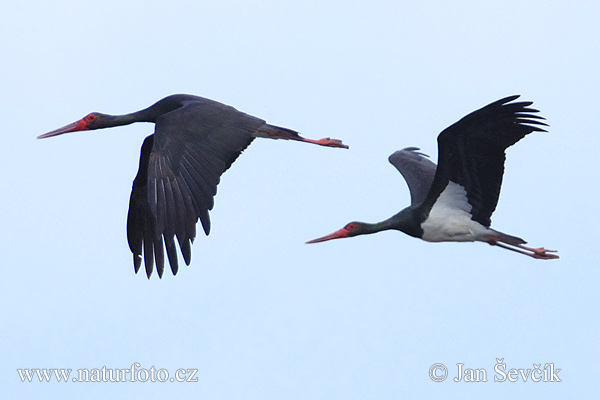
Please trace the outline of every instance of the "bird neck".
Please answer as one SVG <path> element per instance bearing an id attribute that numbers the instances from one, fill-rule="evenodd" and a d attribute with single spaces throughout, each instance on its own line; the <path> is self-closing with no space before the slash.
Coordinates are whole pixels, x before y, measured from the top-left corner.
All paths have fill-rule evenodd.
<path id="1" fill-rule="evenodd" d="M 411 236 L 419 238 L 422 236 L 423 232 L 421 226 L 421 220 L 419 217 L 419 213 L 414 209 L 409 206 L 398 213 L 383 222 L 388 227 L 385 229 L 393 229 L 401 231 Z"/>
<path id="2" fill-rule="evenodd" d="M 121 115 L 111 116 L 113 115 L 108 115 L 109 119 L 111 119 L 110 123 L 114 124 L 113 126 L 127 125 L 136 122 L 145 122 L 156 123 L 158 118 L 170 112 L 178 109 L 184 106 L 185 102 L 180 98 L 181 96 L 173 95 L 175 96 L 169 96 L 144 109 L 132 113 Z"/>
<path id="3" fill-rule="evenodd" d="M 154 123 L 157 119 L 147 111 L 147 109 L 142 110 L 127 114 L 112 116 L 113 123 L 117 126 L 127 125 L 136 122 L 150 122 Z"/>
<path id="4" fill-rule="evenodd" d="M 357 225 L 353 232 L 350 236 L 354 236 L 367 234 L 371 234 L 383 231 L 392 229 L 396 229 L 393 222 L 393 217 L 391 218 L 380 222 L 374 223 L 360 222 L 356 222 L 350 223 Z"/>
<path id="5" fill-rule="evenodd" d="M 97 123 L 88 127 L 88 129 L 97 129 L 114 127 L 132 124 L 132 123 L 137 122 L 152 122 L 142 113 L 140 111 L 121 115 L 112 115 L 106 114 L 96 113 L 99 117 Z"/>
<path id="6" fill-rule="evenodd" d="M 370 234 L 379 232 L 387 230 L 394 229 L 391 225 L 390 223 L 390 219 L 388 219 L 383 221 L 375 223 L 362 223 L 363 227 L 362 225 L 361 234 Z"/>

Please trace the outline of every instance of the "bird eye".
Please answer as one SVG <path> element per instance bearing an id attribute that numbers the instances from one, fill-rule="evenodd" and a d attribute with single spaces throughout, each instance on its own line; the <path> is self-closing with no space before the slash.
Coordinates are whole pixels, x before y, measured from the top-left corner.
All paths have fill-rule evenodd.
<path id="1" fill-rule="evenodd" d="M 91 122 L 95 120 L 96 119 L 96 115 L 92 114 L 90 114 L 86 116 L 85 119 L 87 122 Z"/>

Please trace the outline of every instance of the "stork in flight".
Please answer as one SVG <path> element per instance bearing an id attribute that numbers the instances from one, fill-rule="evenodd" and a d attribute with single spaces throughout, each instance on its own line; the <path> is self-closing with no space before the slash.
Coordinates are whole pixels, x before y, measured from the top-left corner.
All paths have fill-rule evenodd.
<path id="1" fill-rule="evenodd" d="M 540 121 L 545 118 L 535 114 L 539 111 L 529 107 L 533 102 L 511 102 L 520 96 L 516 95 L 498 100 L 466 116 L 443 131 L 438 137 L 438 162 L 437 166 L 415 147 L 406 148 L 391 155 L 389 160 L 405 178 L 411 193 L 411 205 L 390 218 L 378 223 L 351 222 L 341 229 L 329 235 L 306 242 L 313 243 L 394 229 L 429 242 L 466 242 L 481 241 L 539 259 L 557 259 L 556 251 L 525 246 L 525 240 L 501 232 L 491 228 L 491 216 L 498 202 L 504 169 L 505 150 L 533 131 L 546 131 L 538 125 L 548 125 Z"/>
<path id="2" fill-rule="evenodd" d="M 94 112 L 71 124 L 39 136 L 40 139 L 55 136 L 69 132 L 91 130 L 126 125 L 136 122 L 150 122 L 155 124 L 155 132 L 144 140 L 141 150 L 139 170 L 133 183 L 127 222 L 127 236 L 130 249 L 133 253 L 134 269 L 137 274 L 141 265 L 143 252 L 146 274 L 150 279 L 155 261 L 158 274 L 162 278 L 164 267 L 163 239 L 172 272 L 177 275 L 178 261 L 174 237 L 178 242 L 186 265 L 191 263 L 191 245 L 196 235 L 196 223 L 199 218 L 206 235 L 210 232 L 209 210 L 213 208 L 213 200 L 221 176 L 255 137 L 293 140 L 331 147 L 349 148 L 339 140 L 327 138 L 316 140 L 304 138 L 292 130 L 268 124 L 263 120 L 239 111 L 234 108 L 209 99 L 191 95 L 178 94 L 166 97 L 145 109 L 125 115 L 109 115 Z"/>

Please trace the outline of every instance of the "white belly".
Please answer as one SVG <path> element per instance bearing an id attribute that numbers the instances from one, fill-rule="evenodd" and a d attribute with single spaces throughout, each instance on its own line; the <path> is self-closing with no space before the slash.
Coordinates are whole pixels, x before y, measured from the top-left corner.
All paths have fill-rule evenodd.
<path id="1" fill-rule="evenodd" d="M 431 242 L 454 241 L 485 241 L 486 235 L 494 234 L 494 231 L 471 219 L 472 216 L 470 212 L 472 207 L 468 202 L 465 189 L 460 185 L 450 181 L 433 206 L 428 217 L 421 225 L 423 232 L 422 239 Z"/>

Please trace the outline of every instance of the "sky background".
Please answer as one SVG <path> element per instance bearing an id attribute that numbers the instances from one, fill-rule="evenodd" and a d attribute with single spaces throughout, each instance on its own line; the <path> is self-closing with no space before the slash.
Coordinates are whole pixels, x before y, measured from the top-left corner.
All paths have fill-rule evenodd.
<path id="1" fill-rule="evenodd" d="M 158 1 L 48 2 L 23 0 L 5 3 L 0 19 L 0 81 L 3 130 L 0 163 L 0 240 L 2 275 L 0 282 L 0 384 L 5 399 L 123 398 L 264 399 L 467 398 L 598 398 L 597 365 L 599 357 L 597 225 L 599 136 L 597 124 L 600 61 L 599 3 L 590 1 L 325 1 Z M 212 235 L 196 237 L 191 266 L 182 268 L 174 278 L 167 269 L 162 279 L 134 273 L 125 230 L 129 196 L 143 139 L 154 131 L 151 123 L 74 134 L 38 141 L 36 136 L 76 120 L 93 111 L 115 114 L 131 113 L 175 92 L 204 96 L 316 139 L 327 136 L 343 139 L 351 149 L 332 149 L 295 142 L 257 139 L 222 177 L 211 216 Z M 416 145 L 436 159 L 438 133 L 471 111 L 513 93 L 533 102 L 550 125 L 548 133 L 533 133 L 508 150 L 503 189 L 492 226 L 525 239 L 531 244 L 559 250 L 560 261 L 539 261 L 484 244 L 425 243 L 395 231 L 307 246 L 303 242 L 335 231 L 351 220 L 380 222 L 410 203 L 407 184 L 386 159 L 395 150 Z M 135 363 L 146 369 L 197 368 L 198 382 L 76 383 L 21 383 L 16 368 L 126 369 Z M 503 358 L 507 368 L 533 368 L 533 364 L 554 363 L 563 382 L 494 382 L 496 358 Z M 488 383 L 453 382 L 458 364 L 487 370 Z M 441 383 L 432 382 L 427 371 L 434 362 L 447 365 L 450 377 Z"/>

